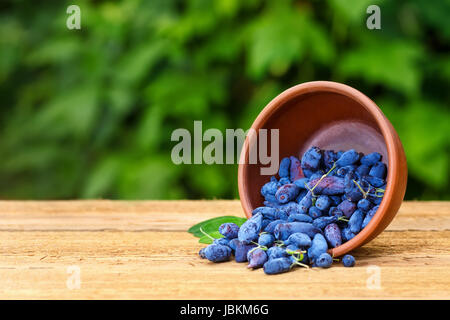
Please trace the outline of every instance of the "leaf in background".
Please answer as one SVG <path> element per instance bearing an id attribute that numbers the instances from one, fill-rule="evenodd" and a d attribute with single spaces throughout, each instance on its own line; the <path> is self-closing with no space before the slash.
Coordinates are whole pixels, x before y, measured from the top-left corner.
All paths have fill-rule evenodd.
<path id="1" fill-rule="evenodd" d="M 340 62 L 338 69 L 341 75 L 347 78 L 354 78 L 365 79 L 368 83 L 373 84 L 381 85 L 389 88 L 393 88 L 407 95 L 413 95 L 418 92 L 421 81 L 421 74 L 418 69 L 419 58 L 421 58 L 423 51 L 421 46 L 415 43 L 393 39 L 367 38 L 361 45 L 345 54 Z"/>
<path id="2" fill-rule="evenodd" d="M 196 237 L 202 237 L 205 235 L 200 231 L 200 227 L 205 232 L 211 235 L 216 232 L 221 236 L 218 232 L 218 228 L 224 223 L 234 223 L 240 226 L 248 219 L 240 217 L 232 216 L 221 216 L 223 217 L 218 217 L 206 220 L 199 223 L 189 228 L 188 232 L 193 234 Z"/>
<path id="3" fill-rule="evenodd" d="M 384 1 L 382 0 L 328 0 L 332 8 L 338 12 L 343 16 L 349 21 L 353 23 L 361 23 L 362 26 L 365 27 L 365 19 L 368 15 L 367 16 L 366 10 L 369 5 L 382 5 Z"/>

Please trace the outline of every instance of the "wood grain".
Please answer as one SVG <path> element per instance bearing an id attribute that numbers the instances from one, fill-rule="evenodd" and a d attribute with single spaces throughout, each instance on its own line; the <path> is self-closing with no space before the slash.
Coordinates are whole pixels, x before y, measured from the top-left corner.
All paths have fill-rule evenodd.
<path id="1" fill-rule="evenodd" d="M 371 298 L 450 299 L 450 202 L 405 202 L 390 227 L 372 242 L 354 252 L 358 265 L 351 269 L 338 265 L 329 269 L 302 269 L 276 276 L 267 276 L 261 270 L 249 271 L 245 265 L 232 262 L 214 264 L 199 258 L 196 253 L 203 246 L 185 230 L 195 223 L 215 216 L 228 215 L 244 215 L 238 201 L 95 201 L 55 201 L 47 202 L 25 201 L 0 201 L 0 299 L 244 299 L 366 299 Z M 80 288 L 70 290 L 66 283 L 70 275 L 67 268 L 71 266 L 79 266 L 81 283 Z M 376 287 L 376 274 L 379 270 L 380 287 Z"/>

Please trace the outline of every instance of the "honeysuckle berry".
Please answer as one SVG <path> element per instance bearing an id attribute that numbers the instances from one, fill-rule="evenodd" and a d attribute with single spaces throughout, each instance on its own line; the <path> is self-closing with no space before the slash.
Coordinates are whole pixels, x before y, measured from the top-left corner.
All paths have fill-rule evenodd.
<path id="1" fill-rule="evenodd" d="M 285 221 L 283 220 L 275 220 L 268 224 L 264 230 L 265 232 L 273 234 L 275 229 L 278 224 L 285 223 Z"/>
<path id="2" fill-rule="evenodd" d="M 374 207 L 368 211 L 362 223 L 361 228 L 365 228 L 367 225 L 371 220 L 375 214 L 378 209 L 379 206 L 376 206 Z"/>
<path id="3" fill-rule="evenodd" d="M 324 229 L 324 235 L 326 239 L 330 246 L 334 248 L 340 246 L 342 243 L 341 231 L 339 227 L 336 223 L 332 223 L 327 225 Z"/>
<path id="4" fill-rule="evenodd" d="M 363 165 L 358 166 L 356 170 L 356 173 L 361 177 L 368 175 L 370 170 L 370 167 L 366 165 L 362 164 Z"/>
<path id="5" fill-rule="evenodd" d="M 288 255 L 285 250 L 285 249 L 282 248 L 277 246 L 276 246 L 269 248 L 267 251 L 267 253 L 269 260 L 283 257 L 287 257 Z"/>
<path id="6" fill-rule="evenodd" d="M 332 195 L 336 195 L 344 193 L 344 179 L 340 177 L 334 176 L 326 176 L 328 177 L 321 178 L 311 179 L 308 184 L 308 188 L 313 189 L 314 194 Z"/>
<path id="7" fill-rule="evenodd" d="M 277 274 L 287 272 L 291 269 L 292 265 L 290 258 L 285 257 L 287 258 L 281 258 L 271 259 L 266 262 L 263 267 L 265 273 L 270 275 L 275 274 Z"/>
<path id="8" fill-rule="evenodd" d="M 299 159 L 293 156 L 291 156 L 290 159 L 290 180 L 293 182 L 303 177 L 303 172 L 301 167 L 301 163 Z"/>
<path id="9" fill-rule="evenodd" d="M 243 223 L 238 232 L 238 237 L 240 241 L 246 244 L 248 244 L 257 239 L 260 231 L 261 231 L 263 217 L 261 213 L 257 213 L 257 214 L 253 216 L 245 222 Z"/>
<path id="10" fill-rule="evenodd" d="M 286 157 L 282 159 L 279 166 L 279 174 L 280 178 L 284 178 L 289 177 L 290 173 L 290 162 L 291 162 L 289 157 Z"/>
<path id="11" fill-rule="evenodd" d="M 342 167 L 354 164 L 355 163 L 359 160 L 360 156 L 354 149 L 350 149 L 342 154 L 336 162 L 336 164 L 338 167 Z"/>
<path id="12" fill-rule="evenodd" d="M 235 255 L 235 261 L 238 262 L 246 262 L 247 260 L 247 255 L 250 250 L 256 247 L 256 245 L 252 244 L 245 244 L 240 241 L 239 241 L 236 246 Z"/>
<path id="13" fill-rule="evenodd" d="M 329 208 L 331 204 L 331 200 L 329 196 L 324 195 L 320 195 L 317 199 L 315 205 L 316 207 L 322 211 L 327 211 Z"/>
<path id="14" fill-rule="evenodd" d="M 299 232 L 290 235 L 286 241 L 284 241 L 285 246 L 286 245 L 293 245 L 298 247 L 299 248 L 306 248 L 311 246 L 311 238 L 306 234 Z"/>
<path id="15" fill-rule="evenodd" d="M 322 253 L 315 261 L 316 265 L 319 267 L 324 268 L 328 268 L 332 265 L 333 259 L 330 254 L 326 253 Z"/>
<path id="16" fill-rule="evenodd" d="M 313 222 L 313 218 L 311 216 L 304 214 L 292 214 L 288 216 L 287 222 L 295 222 L 295 221 L 299 222 L 303 222 L 312 223 Z"/>
<path id="17" fill-rule="evenodd" d="M 385 164 L 381 162 L 377 162 L 377 163 L 373 165 L 369 172 L 369 176 L 376 177 L 382 179 L 384 179 L 386 175 L 386 166 Z"/>
<path id="18" fill-rule="evenodd" d="M 375 152 L 373 152 L 362 157 L 360 161 L 361 163 L 367 166 L 371 166 L 380 161 L 381 160 L 381 156 L 379 153 Z"/>
<path id="19" fill-rule="evenodd" d="M 348 226 L 349 227 L 351 232 L 357 234 L 361 229 L 364 217 L 365 217 L 364 213 L 360 210 L 356 210 L 349 219 Z"/>
<path id="20" fill-rule="evenodd" d="M 228 246 L 217 244 L 211 244 L 205 248 L 204 254 L 207 259 L 213 262 L 221 262 L 229 260 L 232 250 Z"/>
<path id="21" fill-rule="evenodd" d="M 314 237 L 312 241 L 311 246 L 308 250 L 308 255 L 311 260 L 314 261 L 323 253 L 327 252 L 328 248 L 328 245 L 326 240 L 322 234 L 318 233 L 314 236 Z"/>
<path id="22" fill-rule="evenodd" d="M 349 218 L 350 218 L 353 213 L 356 209 L 356 204 L 348 200 L 343 200 L 337 207 L 337 209 L 341 210 L 346 217 Z"/>
<path id="23" fill-rule="evenodd" d="M 310 177 L 314 172 L 315 171 L 319 169 L 320 162 L 322 157 L 321 150 L 317 147 L 313 146 L 305 152 L 301 160 L 301 166 L 305 177 Z"/>
<path id="24" fill-rule="evenodd" d="M 363 212 L 365 212 L 369 211 L 372 206 L 371 202 L 369 200 L 365 199 L 360 199 L 357 204 L 357 208 Z"/>
<path id="25" fill-rule="evenodd" d="M 239 226 L 237 224 L 233 223 L 223 223 L 219 228 L 219 233 L 221 234 L 228 239 L 233 239 L 238 237 Z"/>
<path id="26" fill-rule="evenodd" d="M 346 254 L 348 255 L 344 255 L 343 259 L 342 257 L 342 262 L 345 268 L 346 267 L 352 267 L 354 266 L 356 262 L 354 257 L 352 255 Z"/>
<path id="27" fill-rule="evenodd" d="M 259 248 L 255 248 L 257 249 L 251 250 L 247 253 L 247 260 L 249 261 L 248 268 L 252 268 L 254 269 L 262 267 L 264 264 L 268 259 L 268 257 L 265 251 Z"/>
<path id="28" fill-rule="evenodd" d="M 315 219 L 322 216 L 322 211 L 315 206 L 313 206 L 309 208 L 308 212 L 309 216 L 310 216 L 314 219 Z"/>
<path id="29" fill-rule="evenodd" d="M 295 199 L 300 191 L 298 186 L 294 184 L 285 184 L 278 189 L 275 195 L 276 198 L 279 203 L 283 204 Z"/>
<path id="30" fill-rule="evenodd" d="M 258 240 L 258 244 L 261 246 L 269 247 L 274 243 L 275 239 L 275 238 L 272 234 L 268 233 L 263 233 L 259 236 Z"/>

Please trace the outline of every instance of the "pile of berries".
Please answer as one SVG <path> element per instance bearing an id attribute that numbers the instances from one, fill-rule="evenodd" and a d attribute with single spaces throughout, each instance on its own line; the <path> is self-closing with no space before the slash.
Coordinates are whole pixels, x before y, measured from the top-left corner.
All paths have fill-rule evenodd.
<path id="1" fill-rule="evenodd" d="M 251 217 L 240 227 L 233 223 L 223 223 L 218 230 L 225 237 L 214 240 L 213 244 L 200 250 L 200 256 L 214 262 L 228 261 L 233 253 L 237 262 L 249 262 L 248 267 L 253 269 L 263 267 L 265 274 L 275 274 L 288 271 L 295 266 L 329 268 L 335 259 L 326 251 L 350 240 L 366 226 L 375 214 L 384 195 L 387 169 L 379 153 L 361 154 L 354 150 L 342 151 L 321 150 L 317 147 L 311 147 L 303 156 L 301 160 L 293 156 L 282 159 L 279 169 L 279 179 L 272 177 L 261 189 L 261 193 L 265 200 L 264 205 L 255 209 Z M 342 260 L 344 266 L 351 267 L 355 265 L 355 259 L 350 255 L 345 255 Z"/>

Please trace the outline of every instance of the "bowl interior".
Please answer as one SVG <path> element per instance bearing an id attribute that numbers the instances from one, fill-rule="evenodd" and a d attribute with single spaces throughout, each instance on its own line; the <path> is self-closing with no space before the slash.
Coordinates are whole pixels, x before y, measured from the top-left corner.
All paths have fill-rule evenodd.
<path id="1" fill-rule="evenodd" d="M 280 160 L 284 157 L 294 155 L 300 158 L 306 150 L 312 146 L 316 146 L 322 149 L 329 149 L 337 151 L 342 150 L 354 149 L 365 154 L 372 152 L 379 152 L 382 156 L 382 160 L 388 167 L 387 145 L 375 118 L 368 109 L 357 101 L 342 93 L 323 91 L 315 91 L 292 97 L 277 107 L 267 116 L 263 117 L 259 127 L 253 129 L 279 129 L 279 154 Z M 248 164 L 244 166 L 244 193 L 252 209 L 263 205 L 264 200 L 260 193 L 261 186 L 270 180 L 270 176 L 261 175 L 260 168 L 267 165 L 257 164 Z M 251 211 L 245 214 L 251 217 Z"/>

